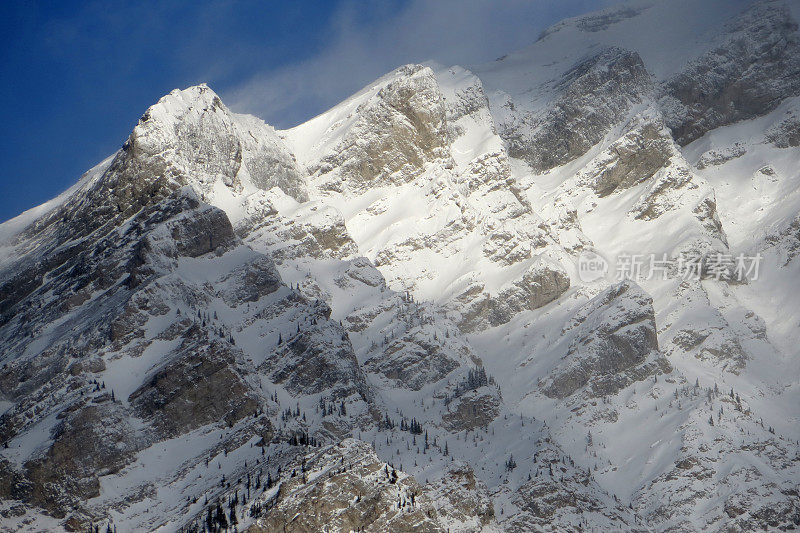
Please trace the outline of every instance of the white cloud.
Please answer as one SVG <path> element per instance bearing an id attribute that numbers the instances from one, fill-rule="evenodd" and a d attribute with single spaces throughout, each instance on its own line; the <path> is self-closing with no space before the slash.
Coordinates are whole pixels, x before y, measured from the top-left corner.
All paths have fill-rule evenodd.
<path id="1" fill-rule="evenodd" d="M 287 127 L 301 122 L 339 102 L 371 81 L 402 64 L 432 60 L 445 65 L 458 64 L 466 65 L 482 63 L 533 43 L 543 29 L 561 19 L 605 7 L 615 0 L 572 0 L 554 1 L 540 0 L 468 1 L 448 0 L 430 1 L 416 0 L 399 10 L 393 10 L 391 5 L 383 3 L 363 4 L 347 3 L 338 10 L 326 32 L 330 42 L 315 55 L 301 62 L 256 74 L 239 84 L 219 91 L 232 109 L 257 115 L 279 127 Z"/>

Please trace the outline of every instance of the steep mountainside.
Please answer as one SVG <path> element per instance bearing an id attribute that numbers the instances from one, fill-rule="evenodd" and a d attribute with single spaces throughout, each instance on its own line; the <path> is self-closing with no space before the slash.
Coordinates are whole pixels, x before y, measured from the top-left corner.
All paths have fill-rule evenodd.
<path id="1" fill-rule="evenodd" d="M 210 532 L 232 526 L 241 531 L 535 531 L 540 530 L 743 531 L 800 527 L 800 308 L 794 296 L 800 276 L 800 5 L 793 1 L 650 1 L 632 2 L 555 25 L 526 49 L 474 68 L 414 65 L 400 67 L 320 116 L 287 131 L 277 131 L 254 117 L 232 113 L 207 85 L 173 91 L 145 112 L 124 145 L 63 195 L 0 226 L 0 531 L 106 529 Z M 605 268 L 587 272 L 587 257 Z"/>

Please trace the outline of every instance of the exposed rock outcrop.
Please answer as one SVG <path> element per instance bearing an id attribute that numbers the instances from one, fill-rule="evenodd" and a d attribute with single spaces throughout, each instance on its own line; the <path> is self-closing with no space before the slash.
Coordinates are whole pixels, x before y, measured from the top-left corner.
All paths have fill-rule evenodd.
<path id="1" fill-rule="evenodd" d="M 666 82 L 662 89 L 661 104 L 677 142 L 684 146 L 711 129 L 745 119 L 762 115 L 772 110 L 786 97 L 800 95 L 800 40 L 797 33 L 798 26 L 787 5 L 777 2 L 758 2 L 730 24 L 724 42 L 691 63 L 681 72 Z"/>
<path id="2" fill-rule="evenodd" d="M 529 115 L 521 117 L 518 122 L 504 123 L 498 132 L 508 144 L 509 154 L 524 160 L 538 171 L 544 171 L 566 163 L 583 154 L 602 139 L 610 128 L 622 119 L 633 104 L 640 102 L 652 89 L 652 82 L 641 59 L 636 52 L 610 47 L 572 67 L 558 82 L 559 95 L 540 116 Z"/>
<path id="3" fill-rule="evenodd" d="M 345 186 L 356 191 L 381 185 L 405 183 L 417 177 L 422 171 L 425 164 L 434 160 L 449 158 L 446 148 L 448 136 L 445 106 L 434 75 L 430 68 L 419 65 L 408 65 L 396 71 L 396 75 L 366 102 L 360 105 L 350 117 L 343 138 L 331 153 L 325 156 L 309 170 L 324 180 L 323 188 L 340 190 Z"/>
<path id="4" fill-rule="evenodd" d="M 600 397 L 612 394 L 632 383 L 656 374 L 670 371 L 670 365 L 659 353 L 652 299 L 633 282 L 625 281 L 612 286 L 582 307 L 561 334 L 570 335 L 572 339 L 563 362 L 556 367 L 542 385 L 543 394 L 553 398 L 566 398 L 583 389 L 589 396 Z"/>
<path id="5" fill-rule="evenodd" d="M 277 489 L 253 504 L 258 506 L 256 522 L 247 531 L 252 533 L 329 531 L 344 532 L 358 530 L 368 532 L 392 531 L 403 532 L 443 532 L 444 528 L 439 523 L 436 512 L 424 490 L 415 479 L 379 460 L 368 444 L 354 439 L 346 439 L 303 460 L 302 475 L 281 478 Z M 293 471 L 300 470 L 301 464 L 294 464 Z"/>
<path id="6" fill-rule="evenodd" d="M 462 308 L 459 326 L 463 331 L 469 332 L 505 324 L 521 311 L 537 309 L 553 301 L 566 292 L 570 285 L 570 279 L 562 267 L 554 261 L 538 258 L 525 272 L 521 278 L 503 289 L 495 297 L 484 293 L 480 285 L 474 286 L 463 293 L 459 298 Z"/>

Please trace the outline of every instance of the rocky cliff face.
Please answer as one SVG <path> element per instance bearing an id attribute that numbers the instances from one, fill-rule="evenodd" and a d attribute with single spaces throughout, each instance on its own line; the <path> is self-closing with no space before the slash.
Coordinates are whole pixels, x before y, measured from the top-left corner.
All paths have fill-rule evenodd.
<path id="1" fill-rule="evenodd" d="M 358 192 L 386 184 L 398 184 L 410 181 L 421 174 L 426 163 L 449 158 L 446 148 L 447 128 L 443 99 L 431 69 L 417 65 L 400 68 L 392 78 L 352 110 L 342 119 L 326 132 L 342 139 L 320 151 L 320 159 L 309 163 L 309 171 L 320 179 L 324 189 L 340 190 L 344 187 Z"/>
<path id="2" fill-rule="evenodd" d="M 612 48 L 582 61 L 571 68 L 556 82 L 554 87 L 558 95 L 539 116 L 527 115 L 517 118 L 516 114 L 511 114 L 512 120 L 502 125 L 501 134 L 508 144 L 510 155 L 525 160 L 534 170 L 543 171 L 567 163 L 585 153 L 602 139 L 610 128 L 624 118 L 630 107 L 639 102 L 652 90 L 651 80 L 641 59 L 634 51 Z"/>
<path id="3" fill-rule="evenodd" d="M 414 478 L 379 460 L 370 446 L 363 442 L 347 439 L 336 446 L 323 451 L 292 466 L 292 474 L 278 481 L 278 487 L 253 502 L 250 508 L 256 508 L 256 521 L 246 530 L 255 533 L 278 531 L 319 531 L 326 528 L 339 530 L 386 531 L 435 532 L 444 531 L 437 518 L 437 514 L 426 492 Z"/>
<path id="4" fill-rule="evenodd" d="M 793 19 L 788 5 L 777 2 L 760 2 L 732 21 L 726 29 L 725 38 L 721 44 L 688 64 L 685 69 L 667 81 L 663 88 L 662 104 L 668 109 L 668 122 L 678 142 L 683 145 L 699 138 L 706 132 L 717 127 L 764 114 L 772 110 L 785 98 L 797 95 L 800 90 L 796 74 L 800 68 L 798 57 L 800 50 L 797 31 L 797 22 Z"/>
<path id="5" fill-rule="evenodd" d="M 528 49 L 475 69 L 404 66 L 386 75 L 328 112 L 288 131 L 276 131 L 254 117 L 234 114 L 207 85 L 172 92 L 146 111 L 118 153 L 85 174 L 77 186 L 49 205 L 0 226 L 0 530 L 86 530 L 90 525 L 128 530 L 367 531 L 655 530 L 660 531 L 787 529 L 798 526 L 796 347 L 799 312 L 792 296 L 798 267 L 797 8 L 791 3 L 763 1 L 728 15 L 729 3 L 675 1 L 628 4 L 555 25 Z M 605 274 L 588 280 L 579 261 L 588 250 L 609 261 Z M 761 271 L 736 280 L 737 257 L 759 253 Z M 683 268 L 691 257 L 705 260 L 692 278 Z M 680 39 L 687 13 L 697 42 Z"/>
<path id="6" fill-rule="evenodd" d="M 602 293 L 578 311 L 562 332 L 563 336 L 573 336 L 564 358 L 564 364 L 557 365 L 544 385 L 544 393 L 550 397 L 565 398 L 584 388 L 590 396 L 599 397 L 612 395 L 633 382 L 642 380 L 654 374 L 671 370 L 667 361 L 657 356 L 658 346 L 652 300 L 631 282 L 623 282 Z"/>

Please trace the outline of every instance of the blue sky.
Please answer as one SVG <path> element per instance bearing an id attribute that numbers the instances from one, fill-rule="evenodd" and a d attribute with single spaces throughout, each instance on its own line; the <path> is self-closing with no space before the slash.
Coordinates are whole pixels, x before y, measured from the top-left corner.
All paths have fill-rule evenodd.
<path id="1" fill-rule="evenodd" d="M 279 128 L 292 126 L 316 115 L 389 70 L 406 63 L 433 60 L 446 64 L 466 65 L 484 62 L 532 43 L 542 29 L 563 18 L 605 7 L 615 0 L 453 0 L 282 2 L 264 1 L 58 2 L 5 0 L 0 7 L 0 96 L 3 106 L 3 124 L 0 135 L 0 221 L 6 220 L 61 193 L 78 179 L 83 172 L 118 149 L 146 108 L 171 90 L 207 81 L 233 111 L 253 113 Z"/>

